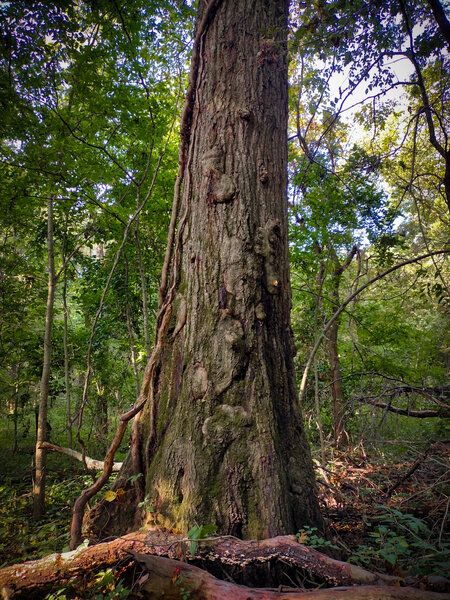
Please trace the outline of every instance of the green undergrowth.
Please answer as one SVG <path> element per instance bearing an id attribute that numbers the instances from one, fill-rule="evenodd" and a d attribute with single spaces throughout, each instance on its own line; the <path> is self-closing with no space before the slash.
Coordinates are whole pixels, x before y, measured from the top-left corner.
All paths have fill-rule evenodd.
<path id="1" fill-rule="evenodd" d="M 4 473 L 0 483 L 0 567 L 28 560 L 36 559 L 55 552 L 63 552 L 68 550 L 72 508 L 75 500 L 83 490 L 93 482 L 92 477 L 84 472 L 68 458 L 55 454 L 49 454 L 46 488 L 46 514 L 38 521 L 32 520 L 32 483 L 31 468 L 19 469 L 19 463 L 23 461 L 23 456 L 11 455 L 8 461 L 3 451 L 0 458 L 5 466 Z M 103 496 L 108 486 L 99 493 Z M 110 479 L 110 485 L 115 477 L 114 473 Z"/>
<path id="2" fill-rule="evenodd" d="M 443 538 L 440 532 L 432 531 L 425 521 L 409 513 L 405 513 L 387 506 L 382 505 L 377 507 L 380 511 L 379 515 L 364 518 L 364 524 L 366 532 L 365 541 L 359 544 L 355 544 L 353 548 L 346 547 L 342 544 L 337 545 L 319 535 L 316 528 L 304 526 L 297 534 L 297 538 L 300 543 L 325 553 L 331 549 L 344 551 L 346 561 L 360 566 L 372 571 L 394 573 L 401 576 L 430 575 L 443 575 L 450 579 L 450 541 Z"/>
<path id="3" fill-rule="evenodd" d="M 47 510 L 45 515 L 40 521 L 34 521 L 31 517 L 31 505 L 32 499 L 31 482 L 14 480 L 7 477 L 0 486 L 0 565 L 4 566 L 27 560 L 38 558 L 54 552 L 60 552 L 68 550 L 71 508 L 72 501 L 80 492 L 87 480 L 86 476 L 81 475 L 65 480 L 60 480 L 56 474 L 49 474 L 48 479 L 46 502 Z"/>
<path id="4" fill-rule="evenodd" d="M 414 475 L 414 480 L 408 480 L 396 490 L 391 500 L 398 506 L 406 500 L 408 507 L 402 510 L 383 504 L 383 494 L 414 461 L 423 448 L 414 448 L 410 455 L 388 445 L 378 444 L 377 453 L 374 448 L 369 457 L 334 451 L 326 466 L 330 483 L 326 490 L 328 502 L 333 489 L 342 495 L 337 497 L 338 503 L 347 499 L 334 520 L 341 520 L 335 537 L 330 526 L 331 539 L 326 539 L 313 527 L 304 527 L 297 535 L 299 542 L 335 556 L 338 551 L 343 559 L 368 569 L 405 576 L 422 574 L 427 575 L 438 574 L 450 578 L 450 541 L 446 537 L 449 515 L 441 501 L 448 493 L 445 476 L 446 470 L 444 455 L 432 454 Z M 33 440 L 30 435 L 22 436 L 20 445 L 16 452 L 12 452 L 10 441 L 11 428 L 5 427 L 0 433 L 0 462 L 2 466 L 0 484 L 0 567 L 68 550 L 71 513 L 74 502 L 82 490 L 91 484 L 93 478 L 84 472 L 78 463 L 61 454 L 48 452 L 47 491 L 46 498 L 47 512 L 39 522 L 31 520 Z M 133 583 L 125 585 L 115 571 L 98 574 L 98 580 L 83 597 L 125 598 Z M 200 540 L 215 532 L 214 523 L 201 526 L 193 526 L 187 533 L 191 553 L 195 553 Z M 61 432 L 54 426 L 51 438 L 59 445 L 68 445 L 62 434 L 63 422 L 61 418 Z M 90 445 L 87 453 L 100 460 L 103 456 L 101 448 Z M 64 589 L 56 596 L 59 600 L 74 597 L 70 589 Z M 125 442 L 115 460 L 122 460 L 127 448 Z M 145 500 L 142 504 L 151 512 L 152 508 Z M 108 485 L 98 495 L 104 498 Z M 429 507 L 435 507 L 434 516 L 430 515 Z M 354 513 L 355 522 L 351 523 L 349 515 Z M 396 463 L 400 457 L 402 462 L 399 467 Z"/>
<path id="5" fill-rule="evenodd" d="M 366 543 L 359 545 L 348 558 L 348 561 L 373 570 L 384 570 L 404 575 L 445 575 L 450 578 L 450 540 L 444 538 L 441 530 L 433 531 L 424 520 L 413 515 L 387 506 L 382 505 L 377 507 L 382 513 L 378 516 L 374 516 L 366 522 L 369 530 Z"/>
<path id="6" fill-rule="evenodd" d="M 378 506 L 380 514 L 365 519 L 364 523 L 367 533 L 364 543 L 356 545 L 352 548 L 345 548 L 346 561 L 360 566 L 372 571 L 395 573 L 402 576 L 427 575 L 445 575 L 450 578 L 450 541 L 443 539 L 439 532 L 433 532 L 424 520 L 420 519 L 409 513 L 405 513 L 387 506 Z M 304 526 L 297 534 L 298 542 L 325 553 L 330 549 L 343 550 L 343 546 L 337 545 L 319 535 L 316 528 Z"/>
<path id="7" fill-rule="evenodd" d="M 106 569 L 95 574 L 91 581 L 87 582 L 83 590 L 73 588 L 70 586 L 63 587 L 45 596 L 44 600 L 105 600 L 124 600 L 130 596 L 131 590 L 127 585 L 128 582 L 121 578 L 122 574 L 122 570 Z"/>
<path id="8" fill-rule="evenodd" d="M 92 476 L 84 472 L 81 463 L 59 453 L 47 452 L 46 505 L 46 513 L 40 521 L 32 520 L 32 481 L 35 446 L 34 411 L 28 408 L 21 413 L 16 432 L 16 447 L 14 451 L 14 421 L 8 415 L 2 420 L 0 430 L 0 567 L 41 557 L 54 552 L 62 552 L 68 549 L 72 507 L 80 492 L 93 482 Z M 102 460 L 116 427 L 117 415 L 112 416 L 108 434 L 100 440 L 90 420 L 87 418 L 81 433 L 86 444 L 87 454 L 93 458 Z M 49 420 L 51 424 L 50 441 L 59 446 L 68 447 L 65 408 L 60 402 L 55 401 L 53 406 L 49 405 Z M 115 461 L 123 461 L 128 449 L 128 433 L 115 457 Z M 105 486 L 98 496 L 103 496 L 110 486 Z M 117 474 L 112 474 L 110 485 Z"/>

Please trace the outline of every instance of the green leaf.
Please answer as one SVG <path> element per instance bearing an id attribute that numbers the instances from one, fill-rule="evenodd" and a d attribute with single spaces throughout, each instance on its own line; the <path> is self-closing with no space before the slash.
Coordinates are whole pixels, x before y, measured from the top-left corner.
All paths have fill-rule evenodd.
<path id="1" fill-rule="evenodd" d="M 196 551 L 197 547 L 197 542 L 195 541 L 191 541 L 189 547 L 189 551 L 191 555 L 194 555 Z"/>
<path id="2" fill-rule="evenodd" d="M 217 526 L 215 525 L 202 525 L 200 528 L 199 536 L 197 537 L 201 538 L 205 538 L 209 536 L 217 531 Z"/>
<path id="3" fill-rule="evenodd" d="M 191 554 L 195 554 L 197 547 L 197 540 L 207 537 L 218 530 L 216 525 L 205 525 L 199 526 L 195 525 L 188 531 L 187 536 L 190 541 L 189 549 Z"/>
<path id="4" fill-rule="evenodd" d="M 384 559 L 387 562 L 391 565 L 395 565 L 395 564 L 397 560 L 397 556 L 393 553 L 380 550 L 380 554 Z"/>

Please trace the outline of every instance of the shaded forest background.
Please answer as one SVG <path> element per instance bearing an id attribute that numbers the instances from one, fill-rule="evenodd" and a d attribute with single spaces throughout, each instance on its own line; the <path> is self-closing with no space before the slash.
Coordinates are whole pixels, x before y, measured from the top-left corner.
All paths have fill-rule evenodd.
<path id="1" fill-rule="evenodd" d="M 321 548 L 335 546 L 355 563 L 392 572 L 445 573 L 450 552 L 448 536 L 450 466 L 448 461 L 450 400 L 450 274 L 448 261 L 450 221 L 449 25 L 441 5 L 434 2 L 373 2 L 334 0 L 328 2 L 292 3 L 290 51 L 289 202 L 291 277 L 299 395 L 316 464 L 323 510 L 331 525 L 332 542 L 307 529 L 298 533 L 303 542 Z M 73 499 L 93 479 L 83 465 L 59 453 L 35 456 L 35 438 L 102 460 L 120 416 L 135 403 L 151 348 L 178 158 L 179 122 L 186 86 L 195 10 L 183 2 L 86 1 L 0 3 L 1 53 L 0 122 L 1 183 L 0 295 L 1 487 L 0 563 L 4 565 L 65 549 Z M 46 460 L 46 510 L 36 508 L 34 465 Z M 124 441 L 115 460 L 123 460 L 129 447 Z"/>

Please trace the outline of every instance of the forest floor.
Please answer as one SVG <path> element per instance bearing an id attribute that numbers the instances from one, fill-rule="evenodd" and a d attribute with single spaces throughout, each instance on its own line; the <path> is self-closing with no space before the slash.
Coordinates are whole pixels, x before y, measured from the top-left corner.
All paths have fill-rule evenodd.
<path id="1" fill-rule="evenodd" d="M 343 559 L 373 570 L 401 576 L 422 574 L 426 575 L 437 574 L 450 578 L 449 496 L 450 472 L 450 444 L 437 442 L 429 444 L 423 451 L 415 451 L 413 458 L 405 457 L 401 462 L 384 460 L 383 454 L 369 455 L 360 451 L 334 452 L 333 460 L 324 468 L 317 467 L 320 498 L 333 543 L 343 554 Z M 309 545 L 318 542 L 310 537 Z"/>
<path id="2" fill-rule="evenodd" d="M 401 461 L 389 459 L 379 451 L 369 454 L 361 450 L 339 451 L 329 448 L 332 455 L 326 466 L 317 466 L 320 500 L 329 528 L 329 539 L 325 539 L 313 528 L 304 527 L 297 535 L 300 542 L 324 552 L 375 571 L 402 576 L 411 575 L 438 575 L 450 578 L 450 543 L 449 534 L 450 444 L 438 442 L 405 455 Z M 71 507 L 80 490 L 92 481 L 91 477 L 83 473 L 78 466 L 64 456 L 49 454 L 47 513 L 43 520 L 36 523 L 31 520 L 31 471 L 30 465 L 31 457 L 21 451 L 15 455 L 0 450 L 3 476 L 0 485 L 0 567 L 40 557 L 53 552 L 62 552 L 68 549 Z"/>

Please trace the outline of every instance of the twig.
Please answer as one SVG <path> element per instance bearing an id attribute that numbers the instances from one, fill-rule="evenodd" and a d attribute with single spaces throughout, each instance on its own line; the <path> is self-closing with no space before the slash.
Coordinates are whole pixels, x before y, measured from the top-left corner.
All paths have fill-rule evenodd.
<path id="1" fill-rule="evenodd" d="M 441 542 L 444 530 L 445 525 L 447 521 L 447 517 L 449 509 L 450 501 L 450 495 L 447 500 L 446 508 L 445 511 L 441 524 L 439 536 L 438 541 L 438 545 L 441 546 Z"/>
<path id="2" fill-rule="evenodd" d="M 409 478 L 417 469 L 423 462 L 426 458 L 431 449 L 434 444 L 429 444 L 425 451 L 421 453 L 412 466 L 406 473 L 406 474 L 399 479 L 394 485 L 390 486 L 386 492 L 387 498 L 390 498 L 395 490 Z"/>

